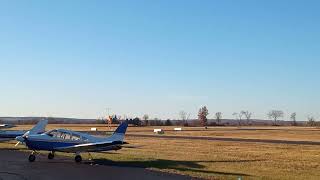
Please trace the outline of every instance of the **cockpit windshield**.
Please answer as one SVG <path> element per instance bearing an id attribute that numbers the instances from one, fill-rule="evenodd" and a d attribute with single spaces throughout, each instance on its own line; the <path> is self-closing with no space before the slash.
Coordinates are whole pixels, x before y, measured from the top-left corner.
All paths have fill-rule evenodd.
<path id="1" fill-rule="evenodd" d="M 85 137 L 81 137 L 81 136 L 77 134 L 73 134 L 69 132 L 64 132 L 56 130 L 53 130 L 49 132 L 48 131 L 47 135 L 51 136 L 51 137 L 60 139 L 71 140 L 75 141 L 84 140 L 84 141 L 87 140 Z"/>

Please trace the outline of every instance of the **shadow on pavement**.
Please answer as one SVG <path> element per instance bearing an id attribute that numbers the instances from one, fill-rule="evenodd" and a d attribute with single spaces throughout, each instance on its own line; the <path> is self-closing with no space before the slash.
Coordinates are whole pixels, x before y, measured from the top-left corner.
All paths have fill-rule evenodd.
<path id="1" fill-rule="evenodd" d="M 252 175 L 242 173 L 238 173 L 224 172 L 205 170 L 205 166 L 199 163 L 216 163 L 220 162 L 235 163 L 247 162 L 264 161 L 262 160 L 242 160 L 220 161 L 181 161 L 167 160 L 161 159 L 149 160 L 141 161 L 143 160 L 129 161 L 114 161 L 106 159 L 94 159 L 90 162 L 86 162 L 84 163 L 90 164 L 95 163 L 93 164 L 111 166 L 127 167 L 148 168 L 166 169 L 170 169 L 180 171 L 186 171 L 197 172 L 214 174 L 221 175 L 242 176 L 250 176 Z"/>

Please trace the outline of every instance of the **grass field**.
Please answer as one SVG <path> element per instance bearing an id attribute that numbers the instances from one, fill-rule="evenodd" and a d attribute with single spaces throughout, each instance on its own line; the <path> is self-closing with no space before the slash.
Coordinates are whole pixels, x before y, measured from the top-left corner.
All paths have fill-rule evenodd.
<path id="1" fill-rule="evenodd" d="M 163 129 L 165 131 L 165 135 L 190 136 L 196 136 L 219 137 L 241 138 L 256 139 L 264 139 L 287 140 L 314 141 L 320 142 L 320 128 L 308 127 L 266 127 L 267 126 L 257 127 L 250 126 L 248 127 L 244 126 L 238 127 L 210 127 L 206 130 L 202 127 L 182 127 L 183 131 L 179 132 L 172 131 L 175 126 L 160 126 L 156 127 L 128 127 L 128 133 L 133 134 L 147 134 L 152 135 L 155 128 Z M 111 129 L 104 124 L 51 124 L 46 128 L 48 129 L 63 128 L 78 131 L 89 131 L 91 127 L 95 127 L 100 131 L 114 131 L 116 127 L 114 125 Z M 29 125 L 22 125 L 12 128 L 12 130 L 30 129 L 33 126 Z"/>
<path id="2" fill-rule="evenodd" d="M 211 141 L 201 140 L 167 139 L 134 137 L 127 136 L 126 141 L 139 147 L 135 149 L 129 148 L 125 148 L 119 151 L 112 153 L 93 153 L 95 163 L 103 165 L 111 165 L 134 166 L 175 173 L 208 179 L 234 179 L 241 177 L 244 179 L 320 179 L 320 145 L 295 145 L 277 144 L 257 143 L 235 142 Z M 319 140 L 320 134 L 319 129 L 310 128 L 282 127 L 269 127 L 266 129 L 255 127 L 259 130 L 245 130 L 253 127 L 241 127 L 240 129 L 235 127 L 211 128 L 206 131 L 200 131 L 200 128 L 184 128 L 189 131 L 175 132 L 167 131 L 164 135 L 173 133 L 186 136 L 218 136 L 219 134 L 224 137 L 230 136 L 240 138 L 254 138 L 279 139 Z M 145 127 L 141 128 L 133 127 L 128 128 L 129 133 L 149 134 L 153 127 Z M 69 125 L 64 125 L 64 128 L 79 130 L 88 130 L 88 127 L 97 127 L 97 125 L 85 125 L 81 126 Z M 0 147 L 13 147 L 14 141 L 10 144 L 1 142 Z M 49 128 L 54 128 L 61 125 L 50 125 Z M 172 127 L 160 127 L 164 129 L 172 129 Z M 101 126 L 100 129 L 106 130 L 107 128 Z"/>

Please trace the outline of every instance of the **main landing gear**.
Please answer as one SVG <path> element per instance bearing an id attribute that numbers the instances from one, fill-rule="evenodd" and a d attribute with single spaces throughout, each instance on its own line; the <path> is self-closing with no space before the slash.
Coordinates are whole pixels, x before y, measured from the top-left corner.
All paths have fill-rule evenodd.
<path id="1" fill-rule="evenodd" d="M 35 155 L 34 156 L 35 152 L 34 150 L 29 156 L 28 160 L 30 161 L 28 162 L 34 162 L 36 160 L 36 156 Z"/>
<path id="2" fill-rule="evenodd" d="M 81 163 L 82 159 L 82 158 L 78 153 L 75 157 L 75 162 L 77 163 Z"/>
<path id="3" fill-rule="evenodd" d="M 28 160 L 30 161 L 28 162 L 33 162 L 37 159 L 36 158 L 35 154 L 37 153 L 36 151 L 32 151 L 32 152 L 29 156 Z M 82 158 L 80 154 L 78 153 L 77 152 L 75 158 L 74 158 L 76 163 L 80 163 L 82 162 Z M 53 151 L 48 154 L 48 159 L 54 159 L 54 155 L 55 156 Z M 90 159 L 92 159 L 91 153 L 90 155 L 89 153 Z"/>
<path id="4" fill-rule="evenodd" d="M 54 152 L 50 152 L 48 155 L 48 159 L 51 159 L 49 160 L 54 159 Z"/>
<path id="5" fill-rule="evenodd" d="M 33 152 L 29 155 L 28 161 L 29 159 L 29 162 L 34 162 L 36 160 L 36 156 L 34 155 L 38 152 L 34 151 L 31 151 Z M 50 160 L 54 158 L 54 152 L 50 152 L 48 155 L 48 159 L 50 159 Z"/>
<path id="6" fill-rule="evenodd" d="M 29 162 L 34 162 L 36 158 L 37 157 L 33 154 L 30 154 L 28 160 L 29 158 Z"/>
<path id="7" fill-rule="evenodd" d="M 75 160 L 76 163 L 81 163 L 82 162 L 82 158 L 80 154 L 78 153 L 76 153 Z M 93 159 L 92 155 L 88 152 L 89 158 L 89 160 L 93 160 Z"/>

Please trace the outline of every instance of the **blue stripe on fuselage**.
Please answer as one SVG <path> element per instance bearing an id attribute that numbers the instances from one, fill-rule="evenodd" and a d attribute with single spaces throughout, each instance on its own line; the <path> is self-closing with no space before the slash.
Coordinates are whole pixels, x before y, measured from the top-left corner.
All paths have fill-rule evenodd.
<path id="1" fill-rule="evenodd" d="M 43 141 L 35 140 L 37 141 L 31 140 L 26 140 L 26 144 L 29 149 L 36 150 L 42 150 L 53 151 L 57 148 L 72 146 L 74 145 L 81 144 L 81 142 L 63 142 L 47 141 Z"/>

